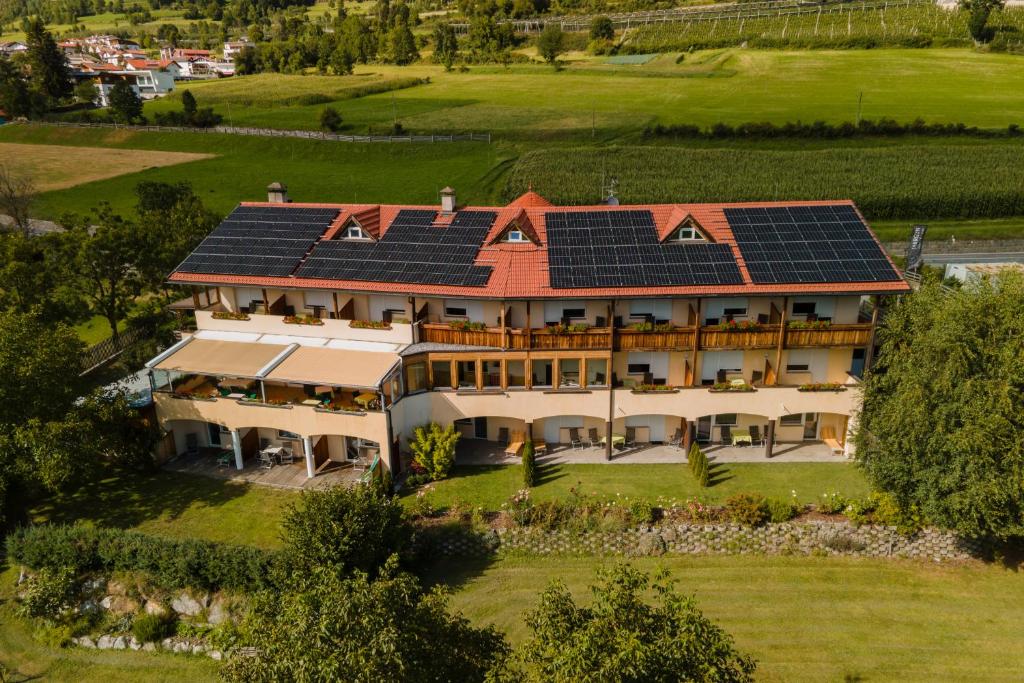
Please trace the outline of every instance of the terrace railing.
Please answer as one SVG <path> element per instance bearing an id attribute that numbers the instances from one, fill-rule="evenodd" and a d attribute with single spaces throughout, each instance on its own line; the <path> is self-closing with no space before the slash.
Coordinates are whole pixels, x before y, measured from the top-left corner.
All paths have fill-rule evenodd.
<path id="1" fill-rule="evenodd" d="M 703 326 L 700 331 L 700 348 L 709 350 L 774 348 L 778 345 L 780 330 L 780 325 L 761 325 L 757 328 L 752 330 L 745 330 L 723 329 L 719 326 Z"/>
<path id="2" fill-rule="evenodd" d="M 786 330 L 785 343 L 786 348 L 828 347 L 837 346 L 865 346 L 870 343 L 872 326 L 869 322 L 859 324 L 834 324 L 827 328 L 819 329 L 795 329 L 791 328 Z"/>
<path id="3" fill-rule="evenodd" d="M 640 331 L 628 328 L 616 330 L 616 350 L 625 351 L 657 351 L 688 350 L 693 348 L 695 327 L 678 327 L 669 331 Z"/>

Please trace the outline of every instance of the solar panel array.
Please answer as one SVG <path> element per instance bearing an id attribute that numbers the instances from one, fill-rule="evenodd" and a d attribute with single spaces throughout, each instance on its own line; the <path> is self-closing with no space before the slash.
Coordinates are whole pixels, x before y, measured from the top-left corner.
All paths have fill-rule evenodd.
<path id="1" fill-rule="evenodd" d="M 827 283 L 891 281 L 900 279 L 852 205 L 838 205 L 749 208 L 725 208 L 724 212 L 753 281 L 760 284 L 781 283 Z"/>
<path id="2" fill-rule="evenodd" d="M 289 276 L 315 242 L 327 229 L 340 212 L 336 209 L 239 206 L 177 267 L 180 272 L 284 277 Z"/>
<path id="3" fill-rule="evenodd" d="M 661 244 L 652 215 L 646 209 L 584 212 L 550 212 L 545 214 L 551 287 L 562 289 L 604 287 L 742 284 L 742 277 L 730 247 L 724 244 L 708 243 Z"/>
<path id="4" fill-rule="evenodd" d="M 463 286 L 485 286 L 490 276 L 491 267 L 474 265 L 477 254 L 497 215 L 491 211 L 459 211 L 448 226 L 432 227 L 436 211 L 404 209 L 400 212 L 378 242 L 339 239 L 319 243 L 299 270 L 297 276 L 307 278 Z"/>

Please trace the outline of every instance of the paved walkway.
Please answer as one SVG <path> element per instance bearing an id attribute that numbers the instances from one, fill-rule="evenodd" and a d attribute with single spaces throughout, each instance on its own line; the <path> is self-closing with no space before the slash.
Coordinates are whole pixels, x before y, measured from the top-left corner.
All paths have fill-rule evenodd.
<path id="1" fill-rule="evenodd" d="M 624 450 L 615 450 L 611 461 L 605 460 L 605 447 L 574 449 L 567 446 L 555 446 L 548 454 L 538 457 L 538 462 L 544 464 L 626 464 L 683 463 L 687 461 L 684 453 L 679 447 L 653 444 Z M 819 442 L 801 442 L 797 443 L 777 443 L 773 450 L 773 457 L 769 460 L 765 458 L 763 447 L 740 447 L 713 445 L 701 446 L 711 462 L 729 463 L 746 462 L 845 462 L 846 458 L 840 455 L 834 455 L 829 447 Z M 521 458 L 505 455 L 503 446 L 497 443 L 479 440 L 463 440 L 458 446 L 456 463 L 460 465 L 491 465 L 518 464 Z"/>

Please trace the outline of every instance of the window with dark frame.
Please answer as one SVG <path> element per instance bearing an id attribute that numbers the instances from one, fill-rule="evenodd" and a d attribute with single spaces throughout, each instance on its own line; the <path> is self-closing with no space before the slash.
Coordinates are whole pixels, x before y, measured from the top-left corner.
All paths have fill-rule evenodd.
<path id="1" fill-rule="evenodd" d="M 793 315 L 813 315 L 816 311 L 816 302 L 794 302 L 793 307 Z"/>
<path id="2" fill-rule="evenodd" d="M 627 365 L 627 374 L 634 375 L 642 375 L 650 372 L 650 363 L 633 363 Z"/>
<path id="3" fill-rule="evenodd" d="M 789 415 L 785 415 L 780 418 L 780 424 L 783 426 L 801 426 L 803 423 L 803 414 L 793 414 Z"/>

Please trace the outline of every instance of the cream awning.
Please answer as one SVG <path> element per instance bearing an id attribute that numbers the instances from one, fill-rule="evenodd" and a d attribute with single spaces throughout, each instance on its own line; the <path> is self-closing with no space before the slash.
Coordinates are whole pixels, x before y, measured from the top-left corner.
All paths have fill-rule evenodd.
<path id="1" fill-rule="evenodd" d="M 317 347 L 302 347 L 297 349 L 272 370 L 264 379 L 274 381 L 310 384 L 367 388 L 377 387 L 386 374 L 395 366 L 399 359 L 398 355 L 394 353 L 363 351 Z"/>
<path id="2" fill-rule="evenodd" d="M 261 370 L 289 347 L 284 345 L 202 339 L 194 338 L 180 349 L 154 366 L 162 370 L 172 370 L 199 374 L 256 378 Z"/>

